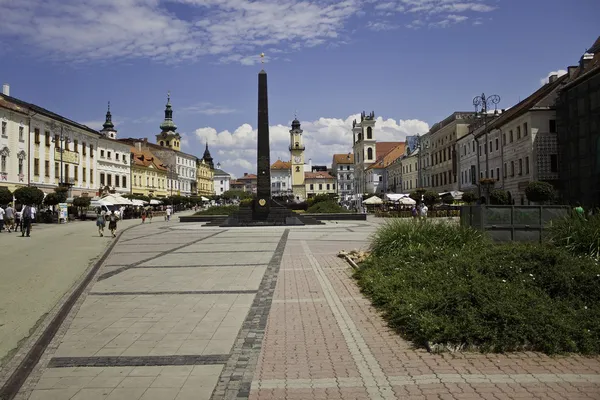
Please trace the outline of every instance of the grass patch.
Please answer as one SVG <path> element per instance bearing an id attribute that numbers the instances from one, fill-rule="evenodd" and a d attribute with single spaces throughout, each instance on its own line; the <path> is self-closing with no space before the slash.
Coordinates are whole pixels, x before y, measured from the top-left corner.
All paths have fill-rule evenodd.
<path id="1" fill-rule="evenodd" d="M 215 206 L 211 207 L 206 210 L 203 210 L 195 213 L 194 215 L 231 215 L 235 212 L 239 210 L 239 206 L 235 205 L 228 205 L 224 206 Z"/>
<path id="2" fill-rule="evenodd" d="M 597 260 L 600 259 L 600 215 L 597 214 L 584 218 L 574 213 L 566 217 L 554 220 L 552 222 L 545 231 L 546 240 L 555 246 L 563 248 L 572 254 L 577 255 L 587 255 Z"/>
<path id="3" fill-rule="evenodd" d="M 500 352 L 524 350 L 540 351 L 549 354 L 572 352 L 587 354 L 600 354 L 600 267 L 593 258 L 576 256 L 552 244 L 492 243 L 478 231 L 450 224 L 396 220 L 383 226 L 374 236 L 371 255 L 354 274 L 362 290 L 383 313 L 388 323 L 407 339 L 422 347 L 437 345 L 453 348 L 475 348 L 485 352 Z"/>

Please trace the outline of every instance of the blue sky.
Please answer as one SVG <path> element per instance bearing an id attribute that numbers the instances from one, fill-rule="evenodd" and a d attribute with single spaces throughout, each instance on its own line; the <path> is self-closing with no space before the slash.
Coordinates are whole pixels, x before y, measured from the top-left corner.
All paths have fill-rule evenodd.
<path id="1" fill-rule="evenodd" d="M 383 140 L 403 140 L 406 135 L 426 132 L 429 126 L 456 111 L 472 110 L 472 98 L 482 92 L 501 95 L 501 108 L 508 108 L 537 89 L 550 72 L 575 64 L 600 33 L 597 22 L 600 6 L 598 0 L 309 0 L 305 1 L 279 0 L 0 0 L 3 18 L 0 28 L 0 81 L 11 84 L 11 95 L 99 129 L 109 100 L 120 137 L 154 137 L 162 120 L 167 91 L 171 90 L 175 121 L 184 137 L 184 152 L 201 155 L 207 139 L 214 157 L 228 171 L 237 175 L 254 170 L 256 133 L 257 73 L 261 69 L 259 53 L 265 52 L 269 86 L 272 159 L 288 159 L 288 128 L 296 110 L 305 130 L 306 156 L 316 163 L 330 163 L 332 153 L 351 151 L 350 123 L 362 111 L 374 111 L 379 118 L 377 135 Z"/>

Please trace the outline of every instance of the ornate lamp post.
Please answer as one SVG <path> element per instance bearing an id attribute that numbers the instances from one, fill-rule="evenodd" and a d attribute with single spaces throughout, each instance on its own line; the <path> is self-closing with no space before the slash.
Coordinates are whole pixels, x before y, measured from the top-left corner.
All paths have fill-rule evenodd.
<path id="1" fill-rule="evenodd" d="M 68 129 L 65 129 L 61 123 L 60 128 L 60 133 L 58 137 L 59 148 L 60 156 L 60 173 L 59 186 L 62 187 L 65 183 L 63 179 L 63 173 L 64 169 L 63 164 L 63 154 L 65 150 L 64 147 L 70 143 L 71 139 L 67 135 Z M 56 123 L 53 120 L 48 126 L 49 130 L 56 134 L 58 127 Z M 52 140 L 53 143 L 57 143 L 56 136 Z"/>
<path id="2" fill-rule="evenodd" d="M 485 141 L 484 145 L 485 155 L 485 179 L 487 183 L 489 179 L 489 155 L 490 149 L 488 145 L 488 135 L 487 122 L 488 108 L 494 107 L 494 113 L 497 114 L 497 105 L 500 101 L 500 96 L 493 94 L 495 95 L 486 96 L 484 92 L 480 96 L 476 96 L 473 100 L 473 105 L 475 108 L 475 114 L 482 114 L 484 125 Z M 486 189 L 485 193 L 486 201 L 486 205 L 489 201 L 489 184 L 486 184 Z M 478 152 L 478 167 L 480 163 Z M 478 179 L 482 179 L 479 176 Z"/>

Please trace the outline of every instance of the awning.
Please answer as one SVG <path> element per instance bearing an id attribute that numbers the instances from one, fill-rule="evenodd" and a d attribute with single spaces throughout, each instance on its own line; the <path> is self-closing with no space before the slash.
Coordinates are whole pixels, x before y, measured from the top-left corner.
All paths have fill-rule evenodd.
<path id="1" fill-rule="evenodd" d="M 380 198 L 376 196 L 373 196 L 363 201 L 363 204 L 372 205 L 383 204 L 383 202 Z"/>
<path id="2" fill-rule="evenodd" d="M 162 203 L 161 201 L 155 199 L 151 199 L 150 202 L 151 205 L 158 205 Z"/>
<path id="3" fill-rule="evenodd" d="M 203 196 L 201 198 L 202 201 L 211 201 L 209 199 Z"/>

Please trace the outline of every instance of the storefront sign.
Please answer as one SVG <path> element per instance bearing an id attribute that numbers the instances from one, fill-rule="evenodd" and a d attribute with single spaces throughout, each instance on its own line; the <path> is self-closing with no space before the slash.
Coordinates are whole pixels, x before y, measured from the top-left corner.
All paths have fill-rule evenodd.
<path id="1" fill-rule="evenodd" d="M 74 152 L 67 150 L 63 150 L 62 157 L 62 161 L 65 163 L 75 164 L 79 165 L 79 153 Z M 55 161 L 59 161 L 61 158 L 61 152 L 59 148 L 55 148 L 55 152 L 54 157 L 55 157 Z"/>
<path id="2" fill-rule="evenodd" d="M 67 221 L 68 213 L 68 207 L 67 203 L 60 203 L 58 204 L 59 212 L 59 220 Z"/>

